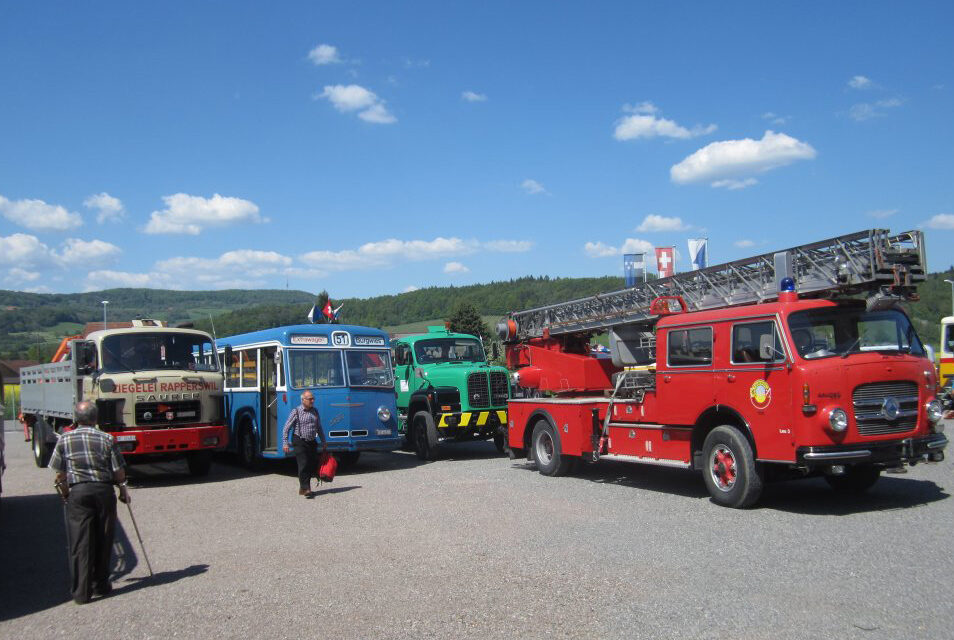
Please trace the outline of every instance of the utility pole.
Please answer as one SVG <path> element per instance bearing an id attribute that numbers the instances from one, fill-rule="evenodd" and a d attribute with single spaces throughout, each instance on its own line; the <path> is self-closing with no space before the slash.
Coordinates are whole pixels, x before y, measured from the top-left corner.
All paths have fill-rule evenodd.
<path id="1" fill-rule="evenodd" d="M 107 306 L 110 302 L 107 300 L 102 300 L 103 310 L 103 330 L 105 331 L 107 328 Z"/>

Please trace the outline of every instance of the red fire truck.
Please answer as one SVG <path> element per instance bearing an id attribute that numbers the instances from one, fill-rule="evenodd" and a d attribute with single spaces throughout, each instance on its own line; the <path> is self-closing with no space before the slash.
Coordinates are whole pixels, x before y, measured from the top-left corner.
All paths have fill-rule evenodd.
<path id="1" fill-rule="evenodd" d="M 916 299 L 915 285 L 924 279 L 925 252 L 921 231 L 892 235 L 886 230 L 870 230 L 643 283 L 634 288 L 511 314 L 498 325 L 514 380 L 525 396 L 509 402 L 508 445 L 511 457 L 527 457 L 547 476 L 565 475 L 581 464 L 606 459 L 699 470 L 715 503 L 740 509 L 756 503 L 767 480 L 823 475 L 835 490 L 858 493 L 874 485 L 883 470 L 943 460 L 946 444 L 932 352 L 922 344 L 898 301 Z M 590 349 L 592 335 L 609 333 L 610 354 L 604 357 Z"/>

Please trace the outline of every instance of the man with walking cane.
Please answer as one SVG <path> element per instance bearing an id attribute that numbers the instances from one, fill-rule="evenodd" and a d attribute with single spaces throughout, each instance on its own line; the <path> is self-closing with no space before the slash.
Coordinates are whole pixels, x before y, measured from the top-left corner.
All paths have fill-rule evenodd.
<path id="1" fill-rule="evenodd" d="M 109 571 L 116 519 L 116 498 L 112 485 L 119 485 L 119 500 L 125 503 L 130 501 L 125 472 L 125 463 L 113 437 L 96 428 L 97 412 L 95 404 L 83 400 L 74 409 L 76 429 L 60 436 L 48 465 L 57 472 L 54 484 L 66 503 L 67 528 L 70 557 L 71 589 L 73 600 L 78 604 L 88 603 L 93 595 L 104 596 L 111 592 L 112 586 L 109 580 Z"/>

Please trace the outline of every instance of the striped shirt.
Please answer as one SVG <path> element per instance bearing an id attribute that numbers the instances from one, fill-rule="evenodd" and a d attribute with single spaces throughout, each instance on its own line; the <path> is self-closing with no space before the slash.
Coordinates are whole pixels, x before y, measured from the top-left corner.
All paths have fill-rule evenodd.
<path id="1" fill-rule="evenodd" d="M 61 436 L 55 447 L 48 466 L 58 472 L 65 472 L 69 486 L 82 482 L 113 482 L 115 472 L 125 467 L 125 463 L 113 437 L 91 426 L 82 426 Z"/>
<path id="2" fill-rule="evenodd" d="M 291 434 L 298 435 L 302 440 L 313 441 L 317 438 L 324 444 L 325 440 L 318 411 L 313 408 L 307 409 L 299 406 L 289 414 L 283 429 L 282 442 L 289 442 L 289 437 Z"/>

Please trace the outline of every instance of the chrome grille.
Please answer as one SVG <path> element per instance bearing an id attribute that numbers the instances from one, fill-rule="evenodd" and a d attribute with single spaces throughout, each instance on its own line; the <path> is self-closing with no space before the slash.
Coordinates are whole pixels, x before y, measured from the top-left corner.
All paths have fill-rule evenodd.
<path id="1" fill-rule="evenodd" d="M 486 373 L 480 372 L 470 374 L 467 379 L 467 401 L 470 407 L 477 408 L 488 407 L 490 404 L 490 393 L 488 383 L 488 378 Z"/>
<path id="2" fill-rule="evenodd" d="M 853 392 L 853 409 L 859 435 L 872 436 L 907 432 L 916 428 L 919 408 L 917 383 L 908 381 L 892 381 L 861 385 Z M 886 398 L 895 398 L 899 407 L 898 418 L 889 421 L 881 411 Z"/>
<path id="3" fill-rule="evenodd" d="M 508 374 L 505 372 L 495 371 L 490 373 L 490 378 L 491 400 L 493 406 L 501 406 L 507 403 L 509 396 L 509 387 Z"/>

